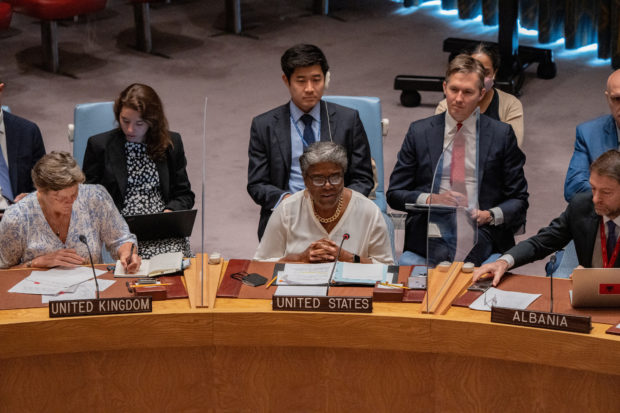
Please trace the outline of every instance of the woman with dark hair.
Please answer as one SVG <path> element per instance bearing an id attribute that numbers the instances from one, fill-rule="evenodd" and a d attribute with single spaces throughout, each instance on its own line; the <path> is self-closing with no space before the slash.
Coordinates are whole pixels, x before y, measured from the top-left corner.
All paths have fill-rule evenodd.
<path id="1" fill-rule="evenodd" d="M 494 119 L 510 124 L 512 127 L 517 139 L 518 146 L 522 148 L 524 138 L 523 133 L 524 124 L 523 117 L 523 108 L 521 102 L 514 96 L 498 89 L 494 88 L 494 80 L 500 65 L 500 57 L 497 48 L 487 43 L 482 42 L 475 47 L 471 52 L 465 53 L 482 63 L 485 69 L 485 82 L 484 87 L 487 91 L 478 104 L 480 112 Z M 435 114 L 446 112 L 447 107 L 445 98 L 438 104 Z"/>
<path id="2" fill-rule="evenodd" d="M 97 183 L 102 185 L 108 190 L 121 214 L 125 216 L 192 209 L 194 202 L 194 194 L 191 189 L 186 170 L 186 160 L 181 138 L 178 133 L 169 131 L 161 100 L 151 87 L 141 84 L 132 84 L 125 89 L 115 101 L 114 110 L 119 127 L 115 129 L 89 138 L 85 154 L 83 166 L 87 183 Z M 182 238 L 169 238 L 161 240 L 140 241 L 140 255 L 144 258 L 167 252 L 183 252 L 185 257 L 191 255 L 188 239 Z"/>

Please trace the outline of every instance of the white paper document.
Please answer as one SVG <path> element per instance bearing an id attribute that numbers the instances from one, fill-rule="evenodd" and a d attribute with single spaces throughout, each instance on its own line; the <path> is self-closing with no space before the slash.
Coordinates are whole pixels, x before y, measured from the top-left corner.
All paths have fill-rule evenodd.
<path id="1" fill-rule="evenodd" d="M 278 273 L 278 278 L 276 282 L 277 286 L 284 285 L 327 285 L 334 263 L 326 263 L 324 264 L 285 264 L 285 268 Z"/>
<path id="2" fill-rule="evenodd" d="M 534 301 L 542 295 L 500 290 L 492 287 L 474 301 L 469 307 L 470 309 L 484 311 L 491 311 L 491 306 L 520 310 L 524 310 Z"/>
<path id="3" fill-rule="evenodd" d="M 282 285 L 277 287 L 274 296 L 327 296 L 327 286 L 308 286 Z"/>
<path id="4" fill-rule="evenodd" d="M 62 291 L 75 291 L 76 285 L 93 278 L 92 268 L 86 267 L 63 268 L 57 268 L 46 271 L 34 271 L 27 277 L 11 288 L 8 292 L 14 293 L 55 295 Z M 96 274 L 101 275 L 107 271 L 95 269 Z"/>
<path id="5" fill-rule="evenodd" d="M 374 285 L 378 281 L 382 282 L 387 281 L 387 265 L 383 264 L 373 264 L 351 263 L 347 263 L 339 262 L 334 273 L 333 281 L 339 283 Z"/>
<path id="6" fill-rule="evenodd" d="M 345 280 L 365 280 L 374 282 L 379 281 L 384 281 L 385 275 L 387 271 L 387 266 L 384 264 L 371 264 L 349 263 L 343 262 L 338 264 L 337 272 L 339 273 L 339 277 Z"/>
<path id="7" fill-rule="evenodd" d="M 96 299 L 96 286 L 94 280 L 92 279 L 76 285 L 70 292 L 66 290 L 54 295 L 42 295 L 42 303 L 45 304 L 51 301 L 85 299 Z M 99 279 L 98 282 L 100 292 L 105 290 L 117 281 L 113 280 L 107 280 Z"/>

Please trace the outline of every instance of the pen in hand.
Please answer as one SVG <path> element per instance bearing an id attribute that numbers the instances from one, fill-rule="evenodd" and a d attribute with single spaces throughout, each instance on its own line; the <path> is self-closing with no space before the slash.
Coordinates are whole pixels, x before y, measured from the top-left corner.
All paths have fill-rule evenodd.
<path id="1" fill-rule="evenodd" d="M 135 245 L 133 242 L 131 245 L 130 253 L 127 262 L 126 267 L 126 271 L 127 269 L 131 263 L 135 247 Z"/>

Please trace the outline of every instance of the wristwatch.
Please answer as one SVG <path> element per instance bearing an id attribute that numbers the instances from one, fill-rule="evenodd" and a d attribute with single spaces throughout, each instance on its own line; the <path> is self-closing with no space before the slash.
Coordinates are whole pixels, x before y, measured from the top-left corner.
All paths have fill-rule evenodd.
<path id="1" fill-rule="evenodd" d="M 354 258 L 353 262 L 356 263 L 360 263 L 361 261 L 360 256 L 359 256 L 356 254 L 354 254 Z"/>
<path id="2" fill-rule="evenodd" d="M 491 225 L 495 225 L 495 216 L 493 211 L 491 210 L 489 210 L 490 215 L 491 217 L 491 221 L 488 223 Z"/>

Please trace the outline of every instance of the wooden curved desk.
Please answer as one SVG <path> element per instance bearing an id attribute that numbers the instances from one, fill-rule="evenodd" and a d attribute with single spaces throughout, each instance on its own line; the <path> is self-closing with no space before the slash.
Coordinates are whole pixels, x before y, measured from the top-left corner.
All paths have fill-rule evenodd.
<path id="1" fill-rule="evenodd" d="M 490 314 L 453 307 L 446 316 L 421 315 L 417 304 L 376 303 L 373 314 L 297 313 L 271 312 L 269 300 L 217 299 L 216 309 L 190 310 L 187 300 L 155 302 L 153 314 L 48 319 L 46 309 L 0 311 L 0 411 L 386 411 L 598 411 L 618 411 L 620 380 L 620 337 L 603 334 L 608 325 L 596 325 L 590 336 L 489 323 Z"/>

